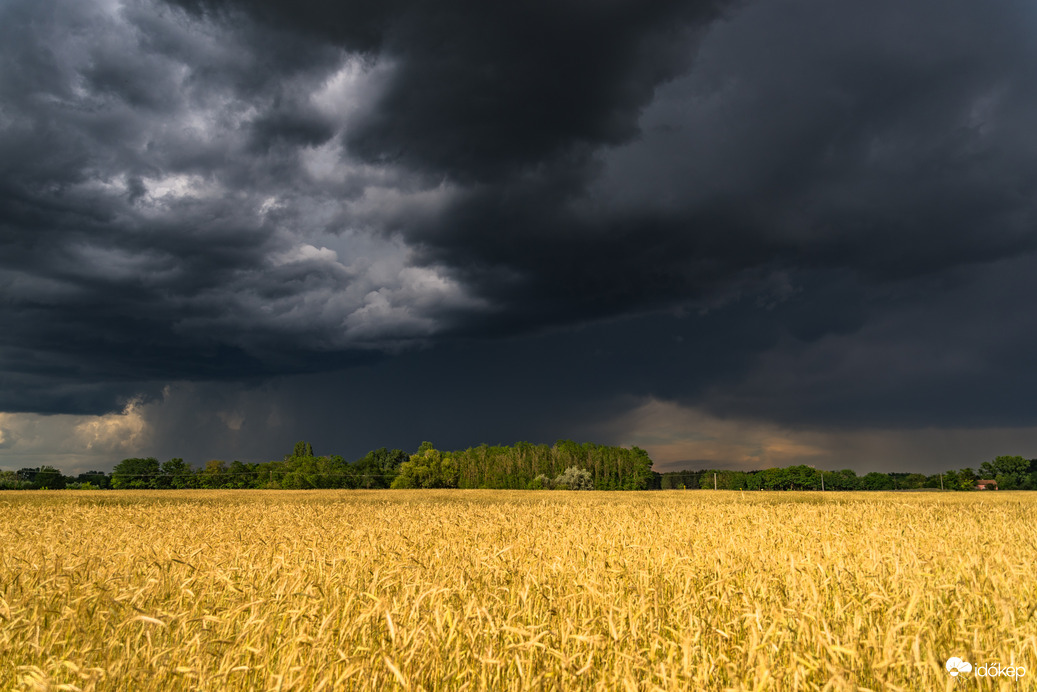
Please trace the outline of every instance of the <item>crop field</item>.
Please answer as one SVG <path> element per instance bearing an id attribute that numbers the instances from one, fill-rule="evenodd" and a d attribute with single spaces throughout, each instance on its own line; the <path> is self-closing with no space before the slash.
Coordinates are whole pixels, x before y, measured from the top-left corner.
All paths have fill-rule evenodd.
<path id="1" fill-rule="evenodd" d="M 499 690 L 1029 690 L 1037 686 L 1037 493 L 867 493 L 464 491 L 25 491 L 0 494 L 0 689 L 26 690 Z M 972 664 L 973 670 L 952 677 L 944 665 L 952 655 Z"/>

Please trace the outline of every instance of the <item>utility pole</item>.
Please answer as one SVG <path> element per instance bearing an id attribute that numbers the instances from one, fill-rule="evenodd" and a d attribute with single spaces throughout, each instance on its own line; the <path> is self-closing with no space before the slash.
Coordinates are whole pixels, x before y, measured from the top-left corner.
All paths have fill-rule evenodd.
<path id="1" fill-rule="evenodd" d="M 825 489 L 824 484 L 823 471 L 821 471 L 821 487 L 823 493 Z"/>
<path id="2" fill-rule="evenodd" d="M 943 473 L 941 473 L 940 476 L 940 484 L 941 491 L 944 490 L 943 479 Z"/>
<path id="3" fill-rule="evenodd" d="M 718 474 L 714 473 L 714 489 L 717 490 L 717 475 Z"/>

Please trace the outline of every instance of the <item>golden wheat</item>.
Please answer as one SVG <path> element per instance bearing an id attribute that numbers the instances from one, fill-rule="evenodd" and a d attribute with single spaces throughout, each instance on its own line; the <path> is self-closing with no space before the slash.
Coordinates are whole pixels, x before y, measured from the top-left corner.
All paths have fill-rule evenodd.
<path id="1" fill-rule="evenodd" d="M 888 690 L 1029 689 L 1037 676 L 1037 493 L 884 494 L 689 492 L 613 493 L 473 491 L 190 491 L 124 492 L 0 492 L 0 688 L 51 690 L 365 690 L 369 689 Z M 943 664 L 950 657 L 1027 667 L 1023 678 L 951 678 Z"/>

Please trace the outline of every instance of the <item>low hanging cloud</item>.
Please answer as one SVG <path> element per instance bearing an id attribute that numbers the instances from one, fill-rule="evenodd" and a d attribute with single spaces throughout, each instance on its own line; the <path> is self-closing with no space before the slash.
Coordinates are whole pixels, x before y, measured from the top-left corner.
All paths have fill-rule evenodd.
<path id="1" fill-rule="evenodd" d="M 133 400 L 120 412 L 98 415 L 44 415 L 29 413 L 0 413 L 0 466 L 6 469 L 35 468 L 46 465 L 56 466 L 69 475 L 92 470 L 106 470 L 118 459 L 134 456 L 142 449 L 155 444 L 142 402 Z"/>
<path id="2" fill-rule="evenodd" d="M 1037 426 L 984 427 L 949 430 L 943 427 L 899 428 L 863 426 L 821 427 L 789 426 L 766 420 L 747 418 L 722 418 L 703 410 L 650 399 L 608 423 L 600 434 L 611 434 L 620 444 L 641 446 L 650 454 L 656 471 L 727 469 L 747 471 L 803 464 L 825 470 L 853 469 L 858 472 L 904 472 L 929 474 L 967 466 L 975 469 L 998 454 L 1014 454 L 1037 447 Z"/>

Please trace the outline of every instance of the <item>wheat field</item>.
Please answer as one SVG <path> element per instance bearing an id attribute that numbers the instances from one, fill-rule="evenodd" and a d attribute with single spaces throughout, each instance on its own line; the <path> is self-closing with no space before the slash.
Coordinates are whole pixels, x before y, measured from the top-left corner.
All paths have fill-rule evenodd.
<path id="1" fill-rule="evenodd" d="M 0 689 L 33 690 L 552 690 L 887 690 L 1032 689 L 1037 678 L 1037 493 L 850 493 L 411 491 L 197 491 L 107 492 L 0 492 Z M 949 676 L 944 664 L 948 657 L 1027 668 L 1023 677 Z"/>

